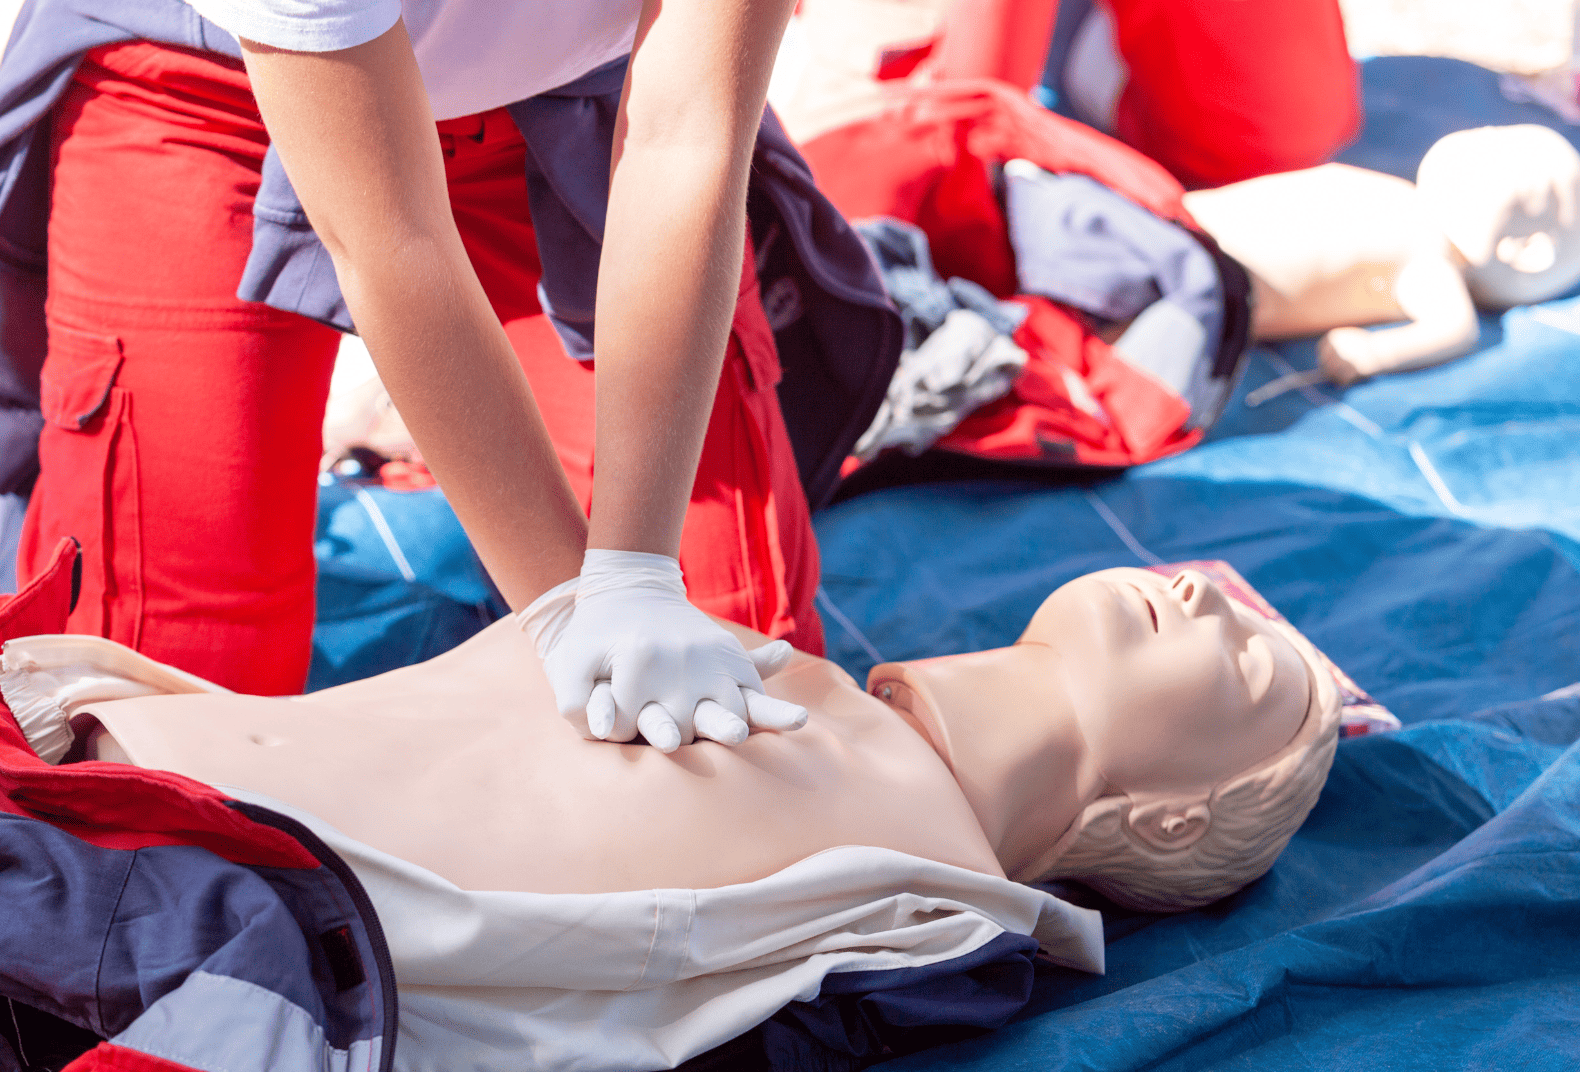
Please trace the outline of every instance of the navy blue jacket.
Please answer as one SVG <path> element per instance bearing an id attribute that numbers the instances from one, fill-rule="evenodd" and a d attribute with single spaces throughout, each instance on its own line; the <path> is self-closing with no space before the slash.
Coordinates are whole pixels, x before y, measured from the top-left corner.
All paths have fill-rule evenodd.
<path id="1" fill-rule="evenodd" d="M 838 482 L 838 468 L 882 401 L 901 348 L 901 326 L 861 240 L 817 188 L 806 164 L 769 110 L 758 133 L 747 206 L 758 254 L 764 300 L 785 371 L 779 394 L 804 487 L 814 509 L 828 502 Z M 28 491 L 37 472 L 38 377 L 47 346 L 43 312 L 49 194 L 47 115 L 89 49 L 118 41 L 141 39 L 239 56 L 236 40 L 179 0 L 25 0 L 0 66 L 0 492 Z M 609 156 L 625 62 L 618 60 L 566 86 L 508 106 L 528 146 L 527 188 L 544 273 L 539 293 L 571 356 L 590 358 L 594 291 L 608 192 Z M 254 211 L 254 243 L 236 294 L 352 331 L 351 323 L 328 255 L 312 229 L 273 149 L 266 157 Z"/>

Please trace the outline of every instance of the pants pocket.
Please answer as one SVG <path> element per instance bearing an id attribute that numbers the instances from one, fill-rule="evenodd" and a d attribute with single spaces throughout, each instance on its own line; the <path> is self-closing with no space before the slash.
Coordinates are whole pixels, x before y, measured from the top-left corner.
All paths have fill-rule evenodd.
<path id="1" fill-rule="evenodd" d="M 47 556 L 62 536 L 74 536 L 84 549 L 80 600 L 67 625 L 70 632 L 97 634 L 138 648 L 143 616 L 142 535 L 137 453 L 130 393 L 115 384 L 124 359 L 120 339 L 63 327 L 52 320 L 49 327 L 49 349 L 41 374 L 41 405 L 46 423 L 40 437 L 41 477 L 29 507 L 22 545 L 22 568 Z"/>

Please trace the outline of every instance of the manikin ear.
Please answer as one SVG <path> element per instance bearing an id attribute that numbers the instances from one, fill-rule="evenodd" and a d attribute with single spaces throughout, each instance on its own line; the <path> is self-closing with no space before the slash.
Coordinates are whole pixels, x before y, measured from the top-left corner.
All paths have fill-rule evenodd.
<path id="1" fill-rule="evenodd" d="M 1259 635 L 1251 637 L 1246 647 L 1238 656 L 1238 664 L 1253 701 L 1260 701 L 1267 693 L 1275 677 L 1277 662 L 1270 646 L 1265 638 Z"/>
<path id="2" fill-rule="evenodd" d="M 1153 797 L 1147 796 L 1132 796 L 1132 807 L 1128 820 L 1131 831 L 1146 844 L 1160 851 L 1176 851 L 1189 847 L 1202 837 L 1210 826 L 1211 816 L 1207 804 L 1207 791 L 1198 795 Z"/>

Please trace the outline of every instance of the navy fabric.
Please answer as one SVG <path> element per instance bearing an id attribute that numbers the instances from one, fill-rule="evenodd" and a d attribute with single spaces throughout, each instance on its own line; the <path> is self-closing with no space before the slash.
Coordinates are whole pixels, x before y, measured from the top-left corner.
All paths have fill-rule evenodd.
<path id="1" fill-rule="evenodd" d="M 792 1001 L 767 1020 L 747 1032 L 680 1065 L 681 1071 L 847 1071 L 866 1067 L 899 1054 L 968 1037 L 1001 1026 L 1023 1007 L 1033 987 L 1033 970 L 1039 945 L 1033 937 L 1005 932 L 976 950 L 954 959 L 924 966 L 838 973 L 826 976 L 812 1001 Z"/>
<path id="2" fill-rule="evenodd" d="M 983 947 L 955 959 L 922 967 L 826 975 L 818 996 L 809 1002 L 791 1002 L 758 1028 L 767 1062 L 774 1069 L 807 1071 L 859 1067 L 910 1049 L 999 1028 L 1020 1010 L 1031 994 L 1037 941 L 1029 936 L 1004 933 Z"/>
<path id="3" fill-rule="evenodd" d="M 1050 888 L 1105 912 L 1108 975 L 1039 968 L 1032 1001 L 1018 1019 L 990 1036 L 893 1060 L 893 1068 L 1322 1069 L 1576 1068 L 1580 1058 L 1580 770 L 1580 698 L 1530 701 L 1580 682 L 1580 300 L 1562 299 L 1484 318 L 1475 353 L 1437 368 L 1378 379 L 1343 391 L 1321 385 L 1250 408 L 1239 397 L 1200 447 L 1089 487 L 984 480 L 878 490 L 819 514 L 830 655 L 861 679 L 874 662 L 1007 645 L 1052 588 L 1090 569 L 1222 557 L 1407 725 L 1398 733 L 1344 740 L 1318 807 L 1265 879 L 1201 911 L 1165 917 L 1130 913 L 1075 885 Z M 1392 57 L 1364 64 L 1368 130 L 1344 159 L 1410 177 L 1427 146 L 1447 130 L 1534 118 L 1497 94 L 1495 75 L 1454 62 Z M 1313 341 L 1253 350 L 1242 391 L 1316 365 Z M 1538 109 L 1535 118 L 1575 133 Z"/>
<path id="4" fill-rule="evenodd" d="M 109 1039 L 125 1029 L 149 1007 L 199 971 L 238 979 L 279 995 L 306 1012 L 338 1049 L 382 1033 L 387 1069 L 393 1047 L 395 1005 L 386 949 L 371 906 L 348 870 L 323 849 L 340 869 L 283 870 L 235 865 L 204 849 L 177 845 L 114 851 L 80 840 L 46 822 L 0 812 L 0 887 L 8 917 L 0 921 L 0 995 L 26 1004 Z M 364 977 L 354 982 L 327 956 L 321 933 L 343 929 L 348 933 Z M 291 822 L 292 835 L 303 840 L 305 831 Z"/>
<path id="5" fill-rule="evenodd" d="M 1435 57 L 1395 56 L 1370 58 L 1360 65 L 1365 128 L 1357 142 L 1336 156 L 1338 161 L 1396 175 L 1413 182 L 1420 160 L 1433 143 L 1442 136 L 1468 127 L 1533 123 L 1552 127 L 1580 146 L 1580 126 L 1568 124 L 1545 105 L 1511 100 L 1501 89 L 1501 75 L 1469 62 Z"/>

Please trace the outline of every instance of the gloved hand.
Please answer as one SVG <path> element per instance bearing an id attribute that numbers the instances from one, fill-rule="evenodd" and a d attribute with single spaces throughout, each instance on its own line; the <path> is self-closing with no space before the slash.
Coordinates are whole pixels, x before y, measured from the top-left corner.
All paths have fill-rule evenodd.
<path id="1" fill-rule="evenodd" d="M 794 653 L 787 642 L 776 641 L 747 652 L 735 638 L 687 601 L 678 562 L 667 556 L 592 548 L 586 552 L 581 575 L 540 596 L 516 618 L 533 637 L 561 713 L 584 738 L 628 742 L 639 733 L 666 754 L 700 736 L 733 746 L 743 742 L 753 728 L 785 731 L 801 727 L 808 717 L 805 708 L 765 695 L 762 680 L 782 669 Z"/>

